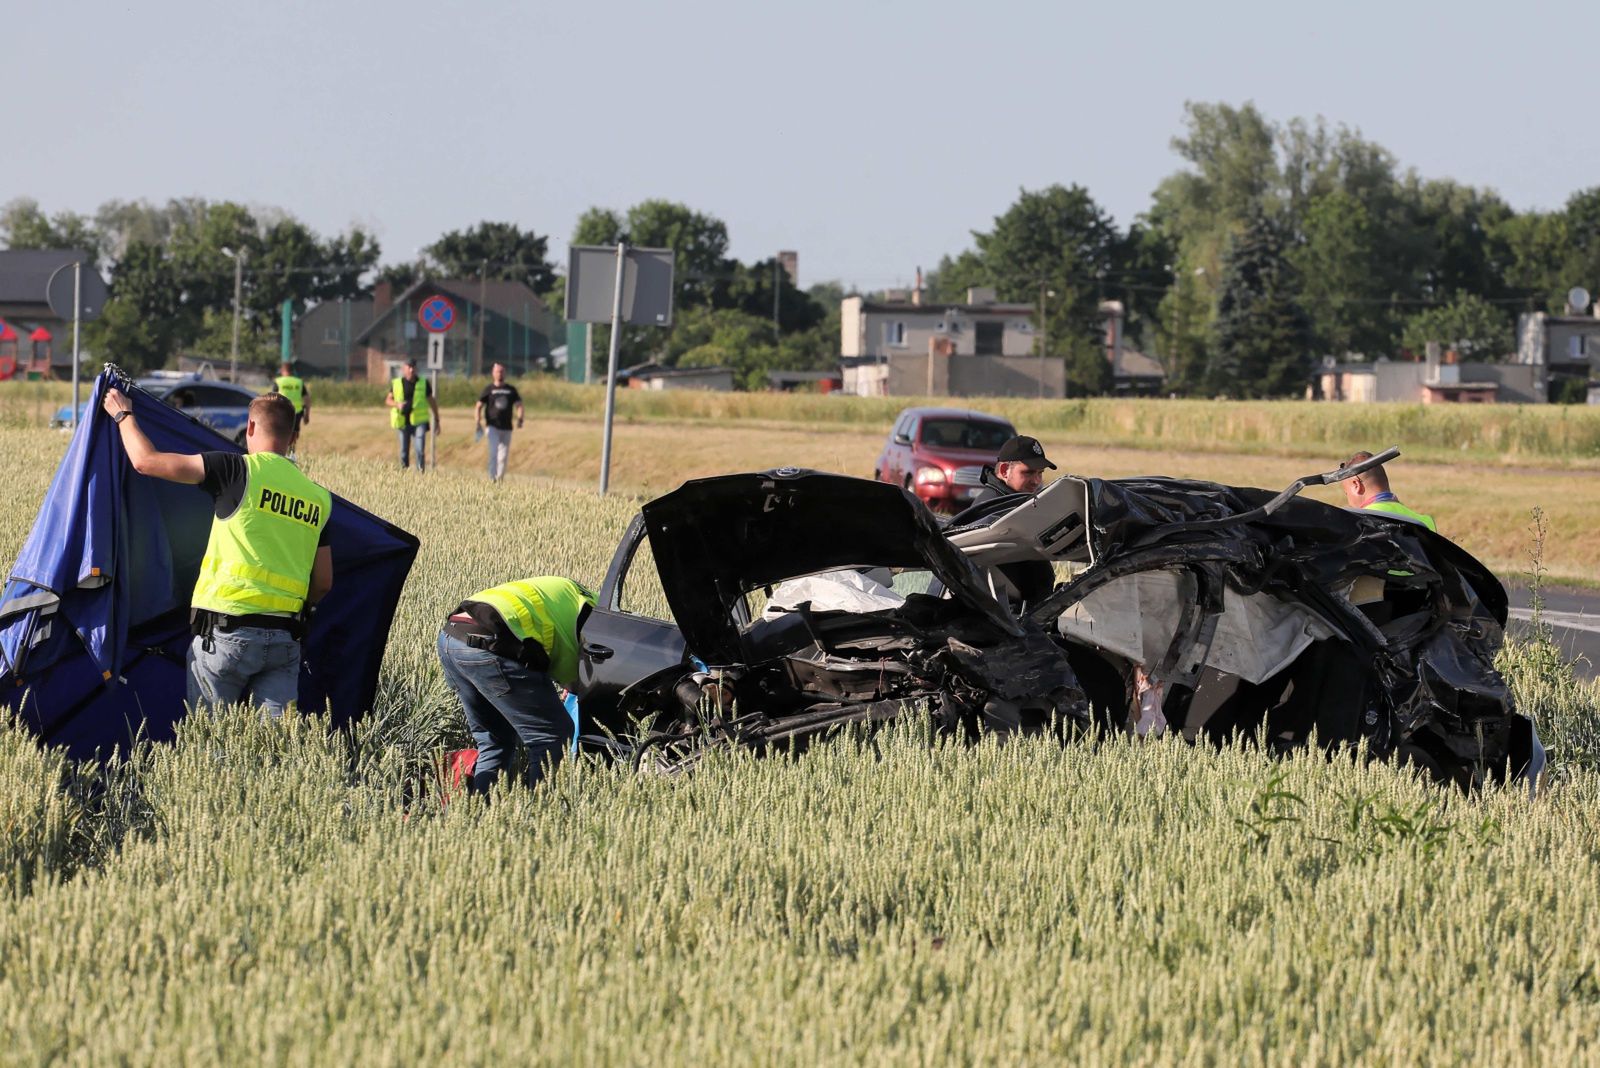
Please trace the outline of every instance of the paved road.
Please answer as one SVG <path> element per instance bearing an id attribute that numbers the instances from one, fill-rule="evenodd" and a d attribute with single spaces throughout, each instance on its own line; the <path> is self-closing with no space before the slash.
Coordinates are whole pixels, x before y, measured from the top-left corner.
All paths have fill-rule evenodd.
<path id="1" fill-rule="evenodd" d="M 1543 618 L 1553 629 L 1554 635 L 1564 654 L 1570 659 L 1579 659 L 1574 668 L 1582 678 L 1600 677 L 1600 592 L 1576 588 L 1551 586 L 1543 590 Z M 1509 631 L 1513 634 L 1526 633 L 1531 616 L 1529 591 L 1525 587 L 1508 585 L 1510 604 Z"/>

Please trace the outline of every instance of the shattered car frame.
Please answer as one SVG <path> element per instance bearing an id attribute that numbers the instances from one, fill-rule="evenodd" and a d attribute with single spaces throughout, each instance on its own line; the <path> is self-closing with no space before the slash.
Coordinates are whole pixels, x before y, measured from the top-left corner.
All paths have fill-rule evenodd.
<path id="1" fill-rule="evenodd" d="M 1178 731 L 1191 740 L 1251 735 L 1274 749 L 1357 744 L 1466 787 L 1539 772 L 1544 750 L 1493 664 L 1506 620 L 1505 590 L 1489 570 L 1449 540 L 1396 516 L 1344 509 L 1295 496 L 1306 485 L 1344 479 L 1398 454 L 1393 449 L 1352 468 L 1305 477 L 1281 493 L 1172 478 L 1097 479 L 1062 476 L 1038 493 L 988 501 L 943 525 L 897 486 L 794 469 L 698 480 L 645 505 L 617 553 L 607 585 L 647 538 L 675 624 L 659 621 L 648 657 L 602 606 L 584 629 L 584 699 L 609 731 L 646 718 L 657 726 L 633 751 L 667 767 L 690 763 L 709 745 L 799 742 L 847 723 L 888 719 L 920 705 L 947 729 L 1039 730 L 1094 726 L 1109 730 Z M 1019 564 L 1077 572 L 1032 605 L 1007 580 Z M 602 666 L 626 646 L 630 686 Z M 906 576 L 927 578 L 924 593 L 893 589 Z"/>
<path id="2" fill-rule="evenodd" d="M 977 567 L 946 538 L 936 518 L 901 487 L 843 476 L 788 469 L 696 480 L 645 505 L 620 547 L 583 634 L 579 692 L 591 723 L 619 734 L 639 720 L 653 720 L 658 729 L 642 741 L 637 753 L 666 750 L 673 760 L 701 750 L 704 744 L 794 744 L 849 723 L 890 719 L 914 705 L 929 708 L 937 722 L 952 729 L 1039 730 L 1068 718 L 1087 722 L 1087 706 L 1061 643 L 1013 614 L 994 596 Z M 674 643 L 664 624 L 628 616 L 614 597 L 646 537 L 680 638 Z M 655 655 L 659 667 L 630 686 L 619 687 L 612 661 L 628 655 L 636 670 Z M 830 594 L 879 598 L 874 611 L 839 610 L 825 599 Z M 781 605 L 790 581 L 818 576 L 805 599 Z M 649 653 L 638 647 L 640 637 L 657 642 Z M 901 579 L 910 583 L 905 593 L 892 588 Z"/>

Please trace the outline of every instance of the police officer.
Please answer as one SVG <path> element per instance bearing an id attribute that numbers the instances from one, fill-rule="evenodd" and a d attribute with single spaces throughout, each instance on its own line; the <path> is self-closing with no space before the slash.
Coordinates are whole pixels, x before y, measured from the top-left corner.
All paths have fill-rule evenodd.
<path id="1" fill-rule="evenodd" d="M 297 698 L 305 610 L 327 594 L 333 582 L 332 556 L 327 540 L 332 495 L 300 472 L 284 455 L 295 444 L 296 420 L 292 404 L 281 394 L 266 394 L 251 401 L 246 429 L 247 455 L 225 452 L 182 454 L 157 451 L 139 427 L 131 398 L 110 388 L 102 404 L 117 426 L 123 446 L 136 472 L 174 482 L 201 486 L 215 501 L 210 534 L 191 599 L 195 636 L 187 653 L 187 699 L 195 709 L 250 699 L 276 716 Z"/>
<path id="2" fill-rule="evenodd" d="M 970 503 L 976 505 L 1011 494 L 1036 493 L 1042 488 L 1044 470 L 1056 470 L 1056 465 L 1047 458 L 1040 442 L 1034 437 L 1018 435 L 1009 439 L 1001 446 L 994 464 L 984 466 L 981 475 L 981 488 Z M 1045 560 L 1025 560 L 997 566 L 999 571 L 1016 590 L 1018 605 L 1032 606 L 1050 594 L 1055 582 L 1054 568 Z"/>
<path id="3" fill-rule="evenodd" d="M 385 396 L 385 403 L 391 410 L 391 427 L 398 432 L 401 465 L 402 469 L 410 467 L 410 448 L 415 443 L 418 471 L 426 471 L 426 437 L 430 424 L 430 411 L 432 428 L 436 435 L 440 429 L 438 406 L 428 381 L 418 377 L 415 358 L 405 360 L 400 376 L 391 380 L 389 392 Z"/>
<path id="4" fill-rule="evenodd" d="M 572 687 L 577 680 L 580 631 L 596 600 L 593 592 L 570 579 L 548 576 L 513 581 L 481 591 L 459 604 L 446 621 L 437 640 L 437 650 L 446 679 L 460 698 L 468 725 L 478 748 L 470 789 L 479 793 L 491 789 L 516 746 L 525 751 L 527 784 L 534 786 L 577 738 L 576 716 L 568 713 L 554 686 Z"/>
<path id="5" fill-rule="evenodd" d="M 310 402 L 309 391 L 303 379 L 293 374 L 291 363 L 286 361 L 280 364 L 279 373 L 273 384 L 273 391 L 286 397 L 292 404 L 296 413 L 297 428 L 310 422 Z"/>
<path id="6" fill-rule="evenodd" d="M 982 488 L 971 503 L 981 503 L 1010 493 L 1036 493 L 1043 486 L 1043 470 L 1055 470 L 1057 466 L 1046 457 L 1041 443 L 1034 437 L 1018 435 L 1009 439 L 1001 446 L 994 464 L 984 466 L 981 475 Z"/>
<path id="7" fill-rule="evenodd" d="M 1433 518 L 1405 506 L 1391 490 L 1386 472 L 1381 464 L 1341 482 L 1350 509 L 1377 511 L 1395 515 L 1436 532 L 1437 528 Z M 1365 450 L 1356 453 L 1341 466 L 1349 467 L 1371 458 L 1373 454 Z"/>

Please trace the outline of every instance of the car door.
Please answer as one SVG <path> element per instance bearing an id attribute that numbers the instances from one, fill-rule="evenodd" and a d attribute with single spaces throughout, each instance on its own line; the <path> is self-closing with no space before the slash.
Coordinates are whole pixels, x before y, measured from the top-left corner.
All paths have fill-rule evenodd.
<path id="1" fill-rule="evenodd" d="M 885 481 L 898 485 L 903 485 L 910 470 L 911 443 L 914 439 L 917 420 L 913 415 L 903 415 L 893 431 L 891 440 L 892 468 L 886 475 Z"/>
<path id="2" fill-rule="evenodd" d="M 684 638 L 669 614 L 650 550 L 642 516 L 636 516 L 622 537 L 597 597 L 597 604 L 586 619 L 581 633 L 578 691 L 586 732 L 599 725 L 615 731 L 628 726 L 617 721 L 617 701 L 622 690 L 648 675 L 686 661 Z"/>
<path id="3" fill-rule="evenodd" d="M 229 438 L 234 438 L 244 430 L 248 417 L 248 408 L 252 395 L 240 390 L 220 385 L 201 384 L 188 388 L 192 398 L 192 406 L 184 409 L 202 422 Z"/>

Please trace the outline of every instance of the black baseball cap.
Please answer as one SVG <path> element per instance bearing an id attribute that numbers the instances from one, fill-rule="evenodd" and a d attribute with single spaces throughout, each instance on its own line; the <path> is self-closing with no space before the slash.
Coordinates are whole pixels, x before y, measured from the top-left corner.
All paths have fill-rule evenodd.
<path id="1" fill-rule="evenodd" d="M 1056 470 L 1056 465 L 1048 460 L 1039 441 L 1031 436 L 1018 435 L 1011 438 L 1002 445 L 996 457 L 996 462 L 1023 462 L 1032 467 Z"/>

